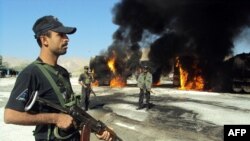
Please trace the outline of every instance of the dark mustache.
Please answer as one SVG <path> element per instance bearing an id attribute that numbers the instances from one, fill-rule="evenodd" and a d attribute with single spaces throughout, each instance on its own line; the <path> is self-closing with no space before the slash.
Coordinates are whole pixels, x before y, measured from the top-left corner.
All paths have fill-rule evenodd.
<path id="1" fill-rule="evenodd" d="M 65 47 L 63 46 L 68 46 L 68 43 L 66 43 L 61 46 Z"/>

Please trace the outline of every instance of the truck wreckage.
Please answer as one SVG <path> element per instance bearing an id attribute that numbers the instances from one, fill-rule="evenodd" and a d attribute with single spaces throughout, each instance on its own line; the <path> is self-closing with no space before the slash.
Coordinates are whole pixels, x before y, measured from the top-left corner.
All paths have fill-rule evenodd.
<path id="1" fill-rule="evenodd" d="M 215 69 L 214 74 L 210 75 L 204 75 L 200 68 L 201 67 L 198 57 L 194 56 L 185 55 L 177 57 L 174 68 L 173 82 L 173 86 L 188 90 L 191 89 L 197 90 L 214 91 L 223 92 L 246 93 L 250 93 L 250 53 L 243 53 L 232 57 L 226 60 L 220 64 L 220 67 Z M 188 62 L 190 67 L 185 66 L 183 62 Z M 214 76 L 211 78 L 207 78 L 209 77 Z M 210 71 L 212 70 L 207 70 Z"/>
<path id="2" fill-rule="evenodd" d="M 248 93 L 250 93 L 250 53 L 243 53 L 232 57 L 224 61 L 219 65 L 220 67 L 215 68 L 212 70 L 206 68 L 202 63 L 197 56 L 193 55 L 181 55 L 177 57 L 174 64 L 173 75 L 173 86 L 183 90 L 213 91 L 220 92 Z M 111 82 L 112 82 L 114 78 L 124 84 L 119 86 L 125 86 L 127 77 L 121 76 L 121 78 L 116 77 L 115 74 L 110 67 L 108 63 L 110 59 L 104 56 L 97 56 L 91 60 L 90 64 L 90 68 L 94 71 L 94 78 L 98 81 L 98 85 L 102 85 L 111 86 Z M 135 70 L 133 73 L 134 74 L 138 73 Z M 114 63 L 112 67 L 115 67 Z M 154 73 L 153 71 L 153 76 L 155 76 Z M 206 69 L 204 72 L 204 68 Z"/>

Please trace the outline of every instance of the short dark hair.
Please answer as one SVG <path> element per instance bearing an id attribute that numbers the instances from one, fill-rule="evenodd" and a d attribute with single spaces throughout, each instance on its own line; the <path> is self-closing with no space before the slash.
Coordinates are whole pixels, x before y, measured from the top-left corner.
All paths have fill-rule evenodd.
<path id="1" fill-rule="evenodd" d="M 44 36 L 51 37 L 51 33 L 52 32 L 48 31 L 47 32 L 41 35 L 42 36 Z M 40 47 L 42 47 L 42 44 L 40 38 L 36 38 L 37 42 Z"/>

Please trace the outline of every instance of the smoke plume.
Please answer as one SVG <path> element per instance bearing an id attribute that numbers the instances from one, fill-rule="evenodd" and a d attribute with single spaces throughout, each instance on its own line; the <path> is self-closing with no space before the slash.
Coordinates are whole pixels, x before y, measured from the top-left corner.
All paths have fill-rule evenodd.
<path id="1" fill-rule="evenodd" d="M 117 66 L 120 73 L 128 75 L 136 69 L 140 63 L 140 59 L 141 53 L 140 48 L 146 47 L 150 47 L 149 59 L 155 78 L 155 82 L 162 75 L 168 74 L 171 70 L 174 64 L 175 57 L 182 55 L 193 55 L 199 58 L 199 64 L 202 69 L 206 81 L 212 82 L 217 73 L 218 69 L 226 56 L 231 55 L 233 47 L 233 41 L 241 31 L 249 25 L 250 5 L 250 1 L 246 0 L 122 0 L 113 7 L 113 22 L 119 26 L 118 30 L 114 33 L 113 37 L 114 41 L 105 54 L 106 56 L 110 56 L 115 53 L 118 59 Z"/>

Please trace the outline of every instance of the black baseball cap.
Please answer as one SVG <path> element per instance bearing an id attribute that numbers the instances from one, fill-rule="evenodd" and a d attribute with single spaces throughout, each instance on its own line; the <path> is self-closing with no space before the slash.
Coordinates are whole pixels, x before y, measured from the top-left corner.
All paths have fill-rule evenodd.
<path id="1" fill-rule="evenodd" d="M 60 33 L 71 34 L 75 33 L 77 29 L 74 27 L 68 27 L 63 25 L 56 17 L 49 15 L 50 16 L 45 16 L 38 19 L 33 26 L 33 30 L 35 34 L 35 38 L 37 38 L 48 31 L 48 30 L 52 30 L 52 31 Z"/>
<path id="2" fill-rule="evenodd" d="M 150 68 L 148 66 L 144 65 L 143 68 L 144 70 L 148 70 Z"/>

